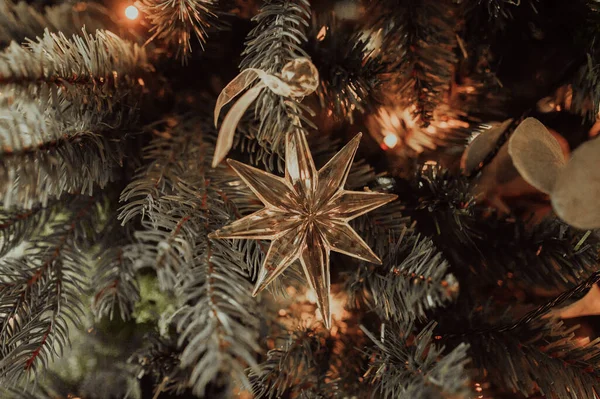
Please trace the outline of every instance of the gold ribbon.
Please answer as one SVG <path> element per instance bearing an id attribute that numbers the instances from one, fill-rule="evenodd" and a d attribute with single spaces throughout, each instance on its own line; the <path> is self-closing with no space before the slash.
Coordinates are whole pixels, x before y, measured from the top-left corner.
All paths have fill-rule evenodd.
<path id="1" fill-rule="evenodd" d="M 225 157 L 232 146 L 236 127 L 244 113 L 255 100 L 263 89 L 267 88 L 277 95 L 293 98 L 301 98 L 310 94 L 315 91 L 319 83 L 318 71 L 312 62 L 306 58 L 297 58 L 284 65 L 280 74 L 272 75 L 259 69 L 253 68 L 246 69 L 233 79 L 221 92 L 217 100 L 214 112 L 215 128 L 218 124 L 218 119 L 221 109 L 230 102 L 240 93 L 249 87 L 259 78 L 260 82 L 250 89 L 239 98 L 226 115 L 220 128 L 212 164 L 215 168 Z"/>

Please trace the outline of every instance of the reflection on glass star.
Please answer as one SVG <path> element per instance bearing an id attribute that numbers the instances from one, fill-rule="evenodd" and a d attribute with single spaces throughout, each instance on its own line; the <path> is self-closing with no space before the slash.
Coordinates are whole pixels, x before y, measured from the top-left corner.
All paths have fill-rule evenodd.
<path id="1" fill-rule="evenodd" d="M 394 200 L 397 196 L 383 193 L 347 191 L 343 188 L 360 141 L 360 133 L 317 172 L 304 133 L 294 132 L 286 136 L 286 156 L 285 179 L 230 159 L 229 164 L 264 204 L 265 208 L 234 222 L 211 234 L 210 238 L 251 239 L 266 239 L 272 241 L 252 295 L 256 295 L 296 260 L 300 260 L 310 286 L 315 292 L 325 325 L 329 328 L 331 322 L 329 256 L 331 250 L 373 263 L 381 263 L 379 259 L 356 232 L 349 226 L 348 221 Z"/>

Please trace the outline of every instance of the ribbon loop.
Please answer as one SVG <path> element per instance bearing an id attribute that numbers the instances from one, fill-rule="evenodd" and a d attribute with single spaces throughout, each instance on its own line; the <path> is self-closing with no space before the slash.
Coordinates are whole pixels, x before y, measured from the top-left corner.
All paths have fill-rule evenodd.
<path id="1" fill-rule="evenodd" d="M 307 58 L 297 58 L 285 64 L 280 74 L 273 75 L 256 68 L 249 68 L 244 70 L 231 81 L 221 92 L 216 103 L 214 113 L 214 122 L 216 128 L 221 109 L 243 91 L 252 85 L 259 78 L 261 82 L 241 97 L 231 109 L 224 119 L 218 135 L 212 166 L 216 167 L 225 157 L 232 146 L 236 127 L 244 113 L 259 95 L 261 91 L 265 88 L 280 96 L 291 98 L 302 98 L 315 91 L 319 83 L 319 76 L 318 71 L 312 62 Z"/>

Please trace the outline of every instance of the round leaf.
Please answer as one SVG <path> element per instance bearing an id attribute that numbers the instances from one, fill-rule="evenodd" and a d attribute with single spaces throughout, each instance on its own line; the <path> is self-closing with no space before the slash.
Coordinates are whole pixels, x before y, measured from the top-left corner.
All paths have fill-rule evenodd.
<path id="1" fill-rule="evenodd" d="M 545 193 L 550 193 L 560 172 L 566 163 L 562 148 L 559 143 L 542 123 L 534 118 L 527 118 L 517 127 L 509 140 L 508 150 L 514 165 L 524 179 L 535 188 Z"/>
<path id="2" fill-rule="evenodd" d="M 578 228 L 585 229 L 600 228 L 600 139 L 594 139 L 583 144 L 574 151 L 571 158 L 559 175 L 551 195 L 553 207 L 558 216 L 571 225 Z"/>
<path id="3" fill-rule="evenodd" d="M 468 173 L 475 169 L 495 147 L 499 138 L 513 120 L 509 119 L 489 130 L 481 133 L 473 139 L 466 149 L 461 160 L 461 167 L 464 172 Z"/>

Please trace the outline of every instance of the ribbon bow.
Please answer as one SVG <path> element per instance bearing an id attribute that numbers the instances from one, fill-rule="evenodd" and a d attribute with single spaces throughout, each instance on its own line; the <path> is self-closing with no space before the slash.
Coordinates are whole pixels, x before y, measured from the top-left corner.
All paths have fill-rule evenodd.
<path id="1" fill-rule="evenodd" d="M 219 132 L 212 164 L 215 168 L 225 157 L 232 146 L 236 127 L 244 113 L 255 100 L 264 88 L 268 88 L 275 94 L 286 97 L 300 98 L 310 94 L 317 89 L 319 82 L 318 70 L 308 58 L 297 58 L 284 65 L 280 74 L 272 75 L 259 69 L 253 68 L 246 69 L 233 79 L 222 91 L 218 97 L 214 112 L 215 128 L 218 124 L 218 118 L 222 107 L 228 103 L 240 93 L 251 85 L 256 79 L 260 79 L 259 83 L 244 93 L 232 107 L 225 117 Z"/>

